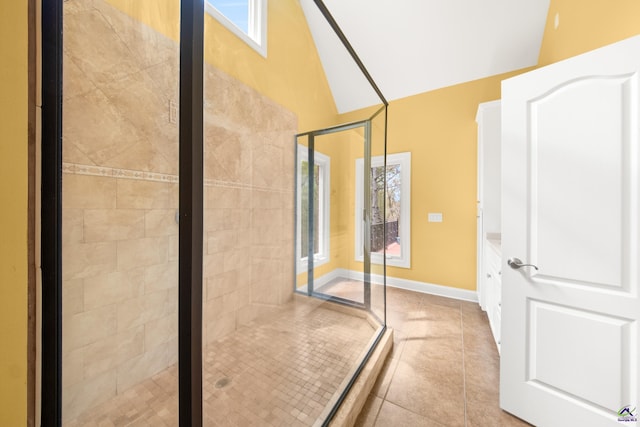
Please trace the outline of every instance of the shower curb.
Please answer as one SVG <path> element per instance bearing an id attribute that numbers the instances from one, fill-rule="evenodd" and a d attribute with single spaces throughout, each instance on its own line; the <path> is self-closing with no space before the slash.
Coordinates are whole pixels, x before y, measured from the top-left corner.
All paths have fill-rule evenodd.
<path id="1" fill-rule="evenodd" d="M 332 427 L 350 427 L 354 425 L 356 420 L 368 398 L 380 373 L 381 373 L 384 363 L 390 353 L 393 346 L 393 329 L 387 328 L 381 339 L 360 373 L 329 425 Z"/>

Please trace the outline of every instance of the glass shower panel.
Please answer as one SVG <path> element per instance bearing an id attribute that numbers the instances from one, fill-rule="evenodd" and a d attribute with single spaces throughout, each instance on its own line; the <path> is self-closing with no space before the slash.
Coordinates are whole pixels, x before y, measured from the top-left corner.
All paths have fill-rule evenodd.
<path id="1" fill-rule="evenodd" d="M 314 159 L 320 168 L 321 178 L 317 180 L 319 187 L 313 189 L 324 195 L 319 204 L 313 206 L 321 220 L 318 234 L 313 234 L 314 241 L 319 240 L 326 251 L 314 255 L 314 291 L 328 298 L 337 298 L 344 302 L 361 306 L 365 304 L 364 264 L 355 262 L 353 254 L 355 228 L 359 226 L 354 222 L 356 205 L 354 197 L 356 178 L 356 165 L 355 158 L 362 158 L 365 152 L 364 125 L 320 134 L 314 138 Z M 322 168 L 326 167 L 331 179 L 322 179 Z M 315 228 L 307 233 L 316 232 Z"/>
<path id="2" fill-rule="evenodd" d="M 63 184 L 62 255 L 63 297 L 62 413 L 63 425 L 128 424 L 178 425 L 177 365 L 178 345 L 178 119 L 179 47 L 177 42 L 179 25 L 179 0 L 166 0 L 142 3 L 129 0 L 64 1 L 63 154 Z"/>
<path id="3" fill-rule="evenodd" d="M 395 188 L 398 174 L 393 166 L 385 166 L 386 153 L 385 134 L 385 110 L 380 110 L 369 121 L 372 163 L 370 168 L 371 182 L 371 224 L 370 241 L 371 249 L 371 300 L 370 309 L 380 323 L 385 323 L 385 307 L 386 261 L 387 253 L 398 250 L 400 243 L 398 236 L 398 220 L 393 221 L 399 214 L 396 207 L 395 193 L 389 191 L 390 188 Z"/>

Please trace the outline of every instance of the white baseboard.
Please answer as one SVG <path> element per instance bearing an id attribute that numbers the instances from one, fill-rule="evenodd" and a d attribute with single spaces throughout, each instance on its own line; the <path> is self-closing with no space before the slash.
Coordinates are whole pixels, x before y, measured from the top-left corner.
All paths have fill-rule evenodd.
<path id="1" fill-rule="evenodd" d="M 478 296 L 476 291 L 461 289 L 440 285 L 387 276 L 386 284 L 391 287 L 408 290 L 455 299 L 473 302 L 478 302 Z M 334 279 L 341 277 L 356 280 L 363 280 L 365 273 L 357 271 L 344 269 L 336 269 L 314 280 L 315 285 L 314 288 L 317 289 Z M 377 284 L 383 284 L 383 275 L 371 274 L 371 282 Z"/>

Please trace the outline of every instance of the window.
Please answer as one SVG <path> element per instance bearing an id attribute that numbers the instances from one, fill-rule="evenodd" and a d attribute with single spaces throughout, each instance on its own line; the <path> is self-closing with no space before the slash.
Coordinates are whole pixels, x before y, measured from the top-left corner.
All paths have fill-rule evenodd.
<path id="1" fill-rule="evenodd" d="M 313 214 L 314 232 L 314 268 L 329 261 L 329 249 L 330 223 L 329 219 L 330 207 L 330 157 L 315 151 L 314 156 L 314 185 L 313 198 L 314 210 Z M 307 271 L 308 264 L 309 238 L 308 228 L 309 224 L 309 175 L 308 148 L 299 144 L 298 148 L 297 183 L 297 192 L 298 196 L 297 203 L 297 245 L 298 273 Z"/>
<path id="2" fill-rule="evenodd" d="M 206 0 L 206 11 L 215 18 L 228 29 L 244 41 L 264 57 L 266 57 L 267 0 Z"/>
<path id="3" fill-rule="evenodd" d="M 382 254 L 386 247 L 387 265 L 401 267 L 410 268 L 410 182 L 411 152 L 387 155 L 387 166 L 385 172 L 383 156 L 372 157 L 371 170 L 371 262 L 379 264 L 383 263 Z M 357 261 L 363 261 L 363 235 L 362 231 L 363 217 L 363 181 L 364 163 L 363 159 L 356 159 L 356 239 L 355 256 Z M 387 185 L 387 193 L 385 200 L 384 186 L 385 180 Z M 386 223 L 386 233 L 384 233 L 383 216 Z M 385 213 L 381 212 L 385 205 Z"/>

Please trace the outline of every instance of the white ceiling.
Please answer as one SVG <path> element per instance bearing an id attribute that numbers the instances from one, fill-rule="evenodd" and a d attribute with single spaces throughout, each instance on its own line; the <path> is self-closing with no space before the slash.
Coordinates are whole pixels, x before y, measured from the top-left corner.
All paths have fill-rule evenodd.
<path id="1" fill-rule="evenodd" d="M 393 100 L 460 83 L 536 65 L 540 48 L 550 0 L 324 0 L 327 7 L 386 98 Z M 327 23 L 312 0 L 300 0 L 312 34 L 339 112 L 346 112 L 380 103 L 378 98 Z"/>

